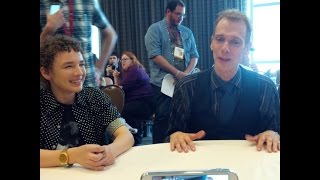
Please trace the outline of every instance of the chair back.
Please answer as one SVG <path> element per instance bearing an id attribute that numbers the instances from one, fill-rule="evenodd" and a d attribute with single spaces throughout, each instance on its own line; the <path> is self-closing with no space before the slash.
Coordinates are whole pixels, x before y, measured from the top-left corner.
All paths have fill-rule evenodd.
<path id="1" fill-rule="evenodd" d="M 108 95 L 111 99 L 112 103 L 118 110 L 121 113 L 123 109 L 125 100 L 125 94 L 121 87 L 120 87 L 116 85 L 107 85 L 106 87 L 101 90 Z"/>

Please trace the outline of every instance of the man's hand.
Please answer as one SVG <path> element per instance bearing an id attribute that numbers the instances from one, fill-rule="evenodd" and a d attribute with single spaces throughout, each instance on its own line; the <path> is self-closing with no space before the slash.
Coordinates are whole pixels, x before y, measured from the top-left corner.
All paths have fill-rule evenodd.
<path id="1" fill-rule="evenodd" d="M 113 74 L 114 78 L 119 78 L 120 74 L 121 73 L 116 70 L 113 70 Z"/>
<path id="2" fill-rule="evenodd" d="M 188 75 L 187 73 L 180 71 L 175 75 L 177 76 L 174 76 L 178 79 L 180 79 Z"/>
<path id="3" fill-rule="evenodd" d="M 108 76 L 112 75 L 113 73 L 112 65 L 107 65 L 106 71 Z"/>
<path id="4" fill-rule="evenodd" d="M 104 170 L 105 166 L 110 165 L 112 161 L 112 157 L 109 156 L 109 154 L 104 146 L 102 146 L 95 144 L 87 144 L 77 147 L 68 149 L 69 157 L 70 157 L 69 162 L 71 164 L 77 163 L 89 169 L 96 170 Z"/>
<path id="5" fill-rule="evenodd" d="M 202 130 L 196 133 L 184 133 L 179 131 L 174 133 L 170 135 L 170 147 L 171 151 L 177 150 L 178 152 L 182 152 L 182 151 L 186 152 L 190 151 L 188 150 L 194 151 L 196 150 L 193 140 L 200 139 L 204 137 L 205 135 L 205 131 Z"/>
<path id="6" fill-rule="evenodd" d="M 48 14 L 47 15 L 47 22 L 46 27 L 49 31 L 54 33 L 58 28 L 62 27 L 65 22 L 63 11 L 63 9 L 60 9 L 60 10 L 53 14 L 52 15 Z"/>
<path id="7" fill-rule="evenodd" d="M 104 159 L 102 160 L 104 165 L 104 166 L 108 166 L 114 164 L 116 156 L 115 158 L 115 155 L 113 153 L 111 148 L 110 145 L 103 146 L 105 147 L 104 155 Z"/>
<path id="8" fill-rule="evenodd" d="M 269 130 L 264 132 L 263 132 L 255 136 L 249 135 L 248 134 L 245 136 L 246 140 L 253 142 L 257 144 L 257 150 L 260 151 L 261 151 L 264 144 L 266 144 L 266 148 L 268 152 L 276 152 L 279 150 L 280 152 L 280 135 L 276 132 Z"/>

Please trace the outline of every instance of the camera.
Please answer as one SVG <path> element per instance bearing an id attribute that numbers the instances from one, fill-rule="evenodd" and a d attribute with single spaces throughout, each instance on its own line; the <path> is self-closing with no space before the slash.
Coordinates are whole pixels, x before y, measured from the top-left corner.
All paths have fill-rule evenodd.
<path id="1" fill-rule="evenodd" d="M 112 65 L 112 70 L 115 70 L 116 68 L 116 66 L 114 65 Z"/>

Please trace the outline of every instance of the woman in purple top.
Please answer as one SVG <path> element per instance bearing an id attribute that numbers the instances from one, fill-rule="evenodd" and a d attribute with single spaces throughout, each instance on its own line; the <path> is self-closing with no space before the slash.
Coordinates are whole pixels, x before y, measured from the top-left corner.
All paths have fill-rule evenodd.
<path id="1" fill-rule="evenodd" d="M 121 60 L 122 69 L 121 73 L 116 70 L 113 72 L 114 80 L 114 84 L 121 86 L 125 93 L 125 104 L 123 110 L 121 114 L 128 124 L 130 124 L 133 128 L 137 128 L 138 132 L 135 136 L 135 145 L 140 144 L 142 140 L 142 136 L 140 122 L 141 120 L 145 120 L 150 117 L 153 113 L 154 106 L 153 99 L 153 92 L 152 88 L 150 84 L 150 79 L 143 66 L 132 52 L 126 51 L 122 53 Z"/>

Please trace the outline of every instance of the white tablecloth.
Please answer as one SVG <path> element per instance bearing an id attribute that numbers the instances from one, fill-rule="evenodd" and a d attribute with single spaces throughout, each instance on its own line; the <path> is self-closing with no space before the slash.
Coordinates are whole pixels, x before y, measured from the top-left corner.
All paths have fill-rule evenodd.
<path id="1" fill-rule="evenodd" d="M 61 167 L 49 168 L 40 168 L 40 180 L 83 180 L 87 179 L 94 180 L 139 180 L 142 173 L 149 171 L 178 170 L 225 168 L 227 168 L 237 173 L 239 180 L 280 180 L 280 152 L 274 153 L 269 153 L 265 151 L 258 152 L 255 145 L 245 141 L 221 140 L 219 141 L 195 141 L 197 150 L 194 152 L 185 153 L 171 152 L 168 143 L 140 146 L 134 147 L 117 158 L 115 164 L 106 168 L 104 171 L 94 171 L 86 169 L 76 164 L 70 168 Z"/>

